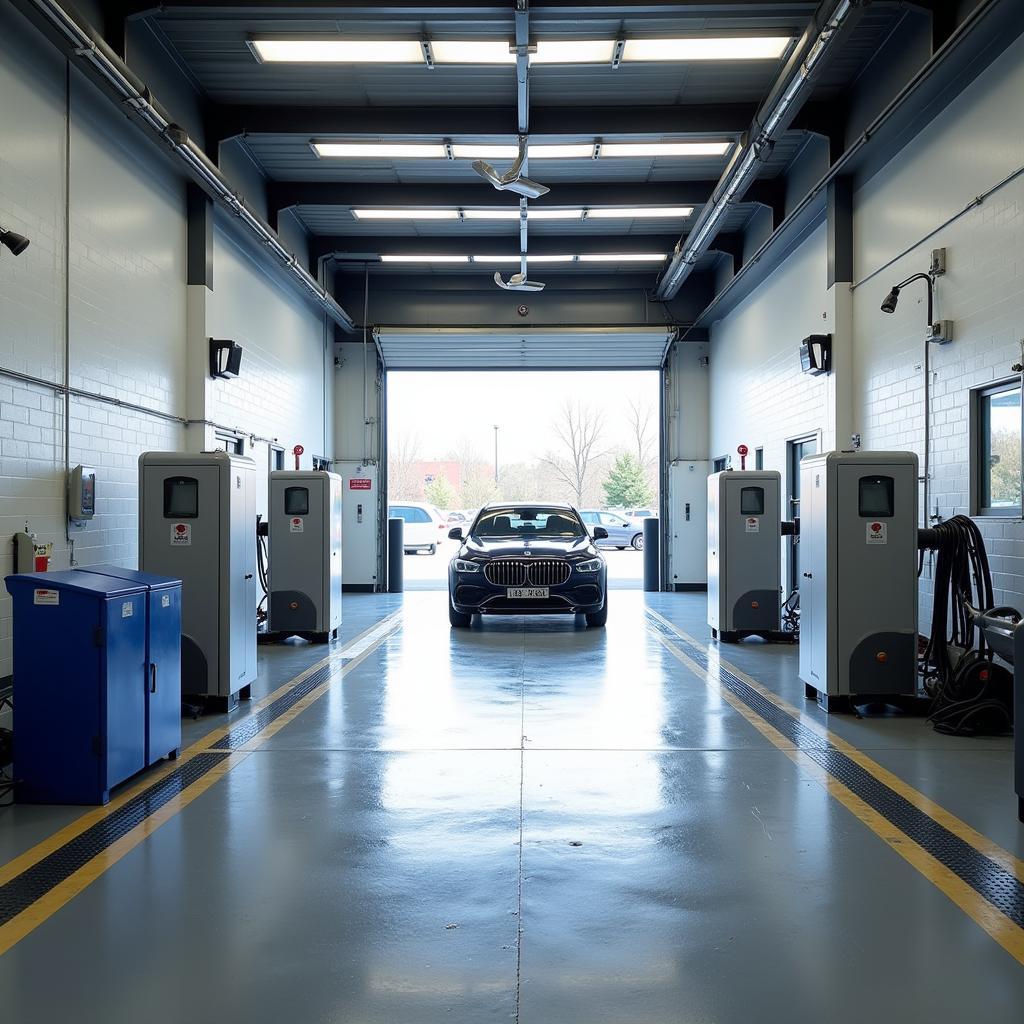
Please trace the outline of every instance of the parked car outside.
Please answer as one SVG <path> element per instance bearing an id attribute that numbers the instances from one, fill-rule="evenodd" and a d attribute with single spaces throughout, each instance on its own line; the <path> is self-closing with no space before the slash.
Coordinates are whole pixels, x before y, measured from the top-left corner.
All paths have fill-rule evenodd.
<path id="1" fill-rule="evenodd" d="M 657 516 L 657 512 L 649 508 L 641 508 L 639 509 L 627 510 L 623 513 L 627 518 L 636 519 L 643 519 Z"/>
<path id="2" fill-rule="evenodd" d="M 639 525 L 619 513 L 600 510 L 582 510 L 580 514 L 583 521 L 592 531 L 595 526 L 602 526 L 607 533 L 607 538 L 598 542 L 600 547 L 614 547 L 620 550 L 630 547 L 638 551 L 643 549 L 643 532 Z"/>
<path id="3" fill-rule="evenodd" d="M 403 544 L 405 553 L 424 551 L 431 555 L 436 553 L 449 528 L 448 523 L 435 506 L 426 503 L 410 502 L 389 504 L 388 517 L 404 519 Z"/>
<path id="4" fill-rule="evenodd" d="M 449 567 L 449 617 L 452 627 L 468 627 L 474 614 L 585 614 L 588 626 L 604 626 L 607 619 L 607 574 L 605 561 L 594 544 L 606 535 L 600 526 L 589 532 L 572 506 L 556 502 L 525 503 L 492 503 L 482 508 L 469 529 L 453 527 L 448 536 L 461 544 Z"/>

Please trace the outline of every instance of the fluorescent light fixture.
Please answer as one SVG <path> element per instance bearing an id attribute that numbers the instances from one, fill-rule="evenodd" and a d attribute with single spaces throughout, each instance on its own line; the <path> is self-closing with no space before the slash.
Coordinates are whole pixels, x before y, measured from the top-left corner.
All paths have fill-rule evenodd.
<path id="1" fill-rule="evenodd" d="M 558 159 L 591 158 L 594 151 L 594 143 L 574 144 L 530 145 L 528 151 L 528 159 Z M 518 156 L 518 147 L 514 145 L 456 144 L 452 146 L 454 157 L 458 159 L 513 159 Z"/>
<path id="2" fill-rule="evenodd" d="M 473 65 L 496 64 L 509 64 L 515 62 L 515 54 L 511 52 L 509 40 L 432 40 L 430 46 L 435 64 L 460 64 Z"/>
<path id="3" fill-rule="evenodd" d="M 632 207 L 630 208 L 612 208 L 590 209 L 587 213 L 587 219 L 625 219 L 648 218 L 673 219 L 689 217 L 693 212 L 693 207 Z"/>
<path id="4" fill-rule="evenodd" d="M 603 143 L 600 153 L 601 158 L 628 157 L 689 156 L 700 156 L 723 155 L 731 148 L 732 142 L 684 142 L 650 143 Z"/>
<path id="5" fill-rule="evenodd" d="M 394 159 L 412 158 L 429 159 L 446 159 L 445 145 L 424 143 L 316 142 L 311 145 L 318 156 L 331 158 Z"/>
<path id="6" fill-rule="evenodd" d="M 414 63 L 423 64 L 424 60 L 421 44 L 414 40 L 288 39 L 256 39 L 250 43 L 262 62 L 319 63 Z"/>
<path id="7" fill-rule="evenodd" d="M 463 210 L 463 217 L 468 220 L 519 220 L 520 216 L 520 212 L 518 208 L 496 208 L 494 209 L 467 209 Z"/>
<path id="8" fill-rule="evenodd" d="M 476 255 L 472 258 L 474 263 L 511 265 L 520 263 L 520 256 L 516 255 L 499 256 L 493 255 Z M 576 258 L 572 255 L 530 255 L 526 258 L 529 264 L 540 263 L 554 263 L 571 262 Z"/>
<path id="9" fill-rule="evenodd" d="M 663 262 L 666 258 L 665 254 L 638 254 L 634 253 L 622 254 L 615 254 L 602 253 L 598 254 L 584 254 L 579 257 L 581 262 L 606 262 L 610 263 L 629 262 Z"/>
<path id="10" fill-rule="evenodd" d="M 528 220 L 578 220 L 582 218 L 583 214 L 583 209 L 548 209 L 530 209 L 528 212 Z"/>
<path id="11" fill-rule="evenodd" d="M 621 61 L 675 61 L 779 59 L 792 41 L 789 36 L 713 37 L 701 37 L 650 39 L 629 39 L 625 42 Z"/>
<path id="12" fill-rule="evenodd" d="M 538 40 L 536 52 L 530 56 L 530 64 L 574 64 L 579 63 L 602 64 L 611 64 L 615 40 Z"/>
<path id="13" fill-rule="evenodd" d="M 460 217 L 457 209 L 447 209 L 433 208 L 426 209 L 353 209 L 352 214 L 357 220 L 456 220 Z"/>
<path id="14" fill-rule="evenodd" d="M 381 262 L 388 263 L 469 263 L 469 257 L 465 255 L 444 255 L 440 254 L 426 255 L 415 254 L 403 255 L 392 254 L 380 256 Z"/>

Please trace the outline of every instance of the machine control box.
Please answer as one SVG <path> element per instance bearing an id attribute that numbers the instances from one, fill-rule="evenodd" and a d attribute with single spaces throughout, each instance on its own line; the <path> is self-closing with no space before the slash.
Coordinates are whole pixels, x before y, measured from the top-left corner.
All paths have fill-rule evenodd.
<path id="1" fill-rule="evenodd" d="M 832 699 L 856 696 L 912 695 L 916 692 L 918 617 L 917 599 L 918 461 L 914 452 L 857 452 L 827 452 L 801 460 L 800 677 L 810 695 L 829 710 Z"/>
<path id="2" fill-rule="evenodd" d="M 342 478 L 337 474 L 321 471 L 273 471 L 269 481 L 269 628 L 270 632 L 309 635 L 325 640 L 335 634 L 342 621 Z"/>
<path id="3" fill-rule="evenodd" d="M 781 610 L 781 475 L 776 471 L 720 471 L 707 478 L 707 523 L 708 621 L 714 636 L 721 640 L 732 641 L 751 635 L 769 636 L 779 631 Z"/>

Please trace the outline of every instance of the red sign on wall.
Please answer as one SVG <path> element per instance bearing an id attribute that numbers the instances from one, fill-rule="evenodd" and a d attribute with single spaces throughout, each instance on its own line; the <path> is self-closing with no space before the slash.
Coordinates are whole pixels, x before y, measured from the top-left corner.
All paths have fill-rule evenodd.
<path id="1" fill-rule="evenodd" d="M 349 482 L 350 489 L 355 490 L 371 490 L 371 485 L 372 481 L 368 479 L 351 478 Z"/>

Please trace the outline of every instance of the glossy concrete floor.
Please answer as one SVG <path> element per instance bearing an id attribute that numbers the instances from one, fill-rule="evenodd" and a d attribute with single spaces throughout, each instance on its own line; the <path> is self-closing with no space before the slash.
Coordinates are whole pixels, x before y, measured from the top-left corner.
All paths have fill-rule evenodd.
<path id="1" fill-rule="evenodd" d="M 703 597 L 616 592 L 607 630 L 587 630 L 568 618 L 499 618 L 467 631 L 449 631 L 442 593 L 351 598 L 342 645 L 401 603 L 403 625 L 333 687 L 0 958 L 0 1018 L 21 1024 L 218 1021 L 422 1024 L 516 1019 L 527 1024 L 729 1024 L 733 1022 L 1014 1021 L 1024 1020 L 1024 968 L 953 903 L 773 745 L 701 678 L 675 659 L 646 627 L 644 601 L 703 641 Z M 1018 856 L 1024 856 L 1024 829 L 1015 820 L 1008 741 L 966 741 L 937 736 L 922 721 L 831 718 L 832 729 Z M 794 703 L 803 702 L 792 649 L 754 644 L 727 649 L 728 659 Z M 21 852 L 80 812 L 17 807 L 0 812 L 0 862 Z M 267 692 L 322 656 L 320 648 L 263 650 L 260 691 Z M 191 726 L 192 739 L 217 721 Z"/>

